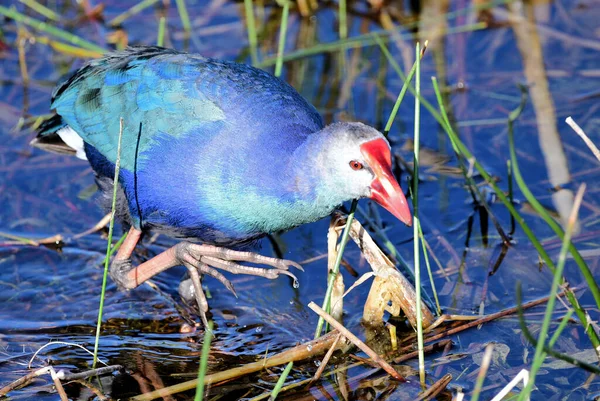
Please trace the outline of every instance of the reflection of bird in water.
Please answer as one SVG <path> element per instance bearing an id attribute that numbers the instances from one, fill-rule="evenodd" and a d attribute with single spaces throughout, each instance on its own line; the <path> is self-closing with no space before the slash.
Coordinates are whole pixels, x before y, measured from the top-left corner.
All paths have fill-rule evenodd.
<path id="1" fill-rule="evenodd" d="M 294 262 L 226 248 L 252 243 L 262 236 L 323 218 L 345 201 L 366 197 L 372 198 L 406 224 L 411 224 L 411 215 L 404 196 L 391 170 L 391 157 L 389 143 L 377 130 L 359 123 L 338 123 L 323 127 L 321 115 L 289 85 L 267 73 L 249 66 L 210 59 L 156 47 L 134 47 L 88 63 L 55 88 L 51 104 L 57 115 L 44 124 L 33 144 L 41 148 L 74 154 L 90 162 L 100 188 L 107 199 L 112 198 L 115 163 L 120 157 L 120 167 L 117 213 L 131 228 L 111 266 L 111 276 L 122 287 L 131 289 L 172 266 L 183 265 L 188 268 L 194 285 L 194 292 L 204 323 L 207 304 L 200 285 L 200 274 L 207 274 L 216 278 L 233 291 L 232 285 L 219 271 L 260 276 L 272 279 L 283 273 L 294 277 L 288 270 L 289 266 L 301 267 Z M 130 257 L 142 234 L 151 230 L 185 240 L 137 267 L 132 266 Z M 121 154 L 117 154 L 121 117 L 123 122 Z M 238 262 L 266 265 L 272 268 L 245 266 Z"/>

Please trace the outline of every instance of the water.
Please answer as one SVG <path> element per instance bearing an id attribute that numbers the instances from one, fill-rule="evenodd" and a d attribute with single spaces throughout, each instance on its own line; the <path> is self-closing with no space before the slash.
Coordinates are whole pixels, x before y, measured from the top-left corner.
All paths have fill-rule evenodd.
<path id="1" fill-rule="evenodd" d="M 77 239 L 73 237 L 95 225 L 103 216 L 89 190 L 94 178 L 86 162 L 29 148 L 32 131 L 14 129 L 23 119 L 48 113 L 51 90 L 62 75 L 83 63 L 40 42 L 47 35 L 31 30 L 38 38 L 24 41 L 24 53 L 30 82 L 25 86 L 20 72 L 15 23 L 6 20 L 0 27 L 10 48 L 0 53 L 0 233 L 38 240 L 61 234 L 60 247 L 14 244 L 10 238 L 0 238 L 0 387 L 26 374 L 26 365 L 37 349 L 51 341 L 73 342 L 92 350 L 106 241 L 99 233 Z M 435 104 L 429 76 L 447 77 L 449 96 L 462 139 L 488 171 L 500 179 L 499 185 L 506 190 L 507 114 L 519 105 L 520 92 L 516 84 L 538 80 L 523 113 L 516 124 L 517 153 L 523 177 L 541 202 L 552 211 L 568 209 L 570 192 L 552 192 L 557 183 L 573 191 L 584 181 L 588 186 L 575 243 L 590 253 L 586 260 L 596 275 L 598 259 L 595 255 L 599 208 L 596 201 L 598 174 L 597 161 L 563 120 L 570 114 L 598 144 L 598 94 L 598 4 L 582 1 L 560 1 L 536 5 L 539 43 L 527 35 L 519 41 L 527 44 L 526 59 L 540 46 L 543 58 L 525 65 L 513 30 L 506 23 L 505 8 L 496 11 L 494 28 L 449 34 L 442 41 L 433 39 L 421 67 L 424 97 Z M 422 109 L 421 146 L 431 151 L 421 155 L 420 209 L 425 237 L 448 276 L 448 280 L 435 267 L 434 278 L 445 314 L 477 314 L 483 299 L 486 314 L 515 305 L 515 283 L 523 283 L 525 302 L 548 294 L 551 278 L 545 269 L 540 273 L 537 254 L 519 227 L 514 234 L 514 243 L 495 275 L 487 277 L 501 241 L 491 223 L 486 247 L 479 220 L 456 167 L 450 144 L 426 109 Z M 122 364 L 128 372 L 103 378 L 105 392 L 140 394 L 138 378 L 148 378 L 151 388 L 173 384 L 196 377 L 203 330 L 190 329 L 199 318 L 179 297 L 176 288 L 186 269 L 176 268 L 154 278 L 159 291 L 146 286 L 124 293 L 109 282 L 99 356 L 110 364 Z M 272 281 L 253 277 L 232 277 L 239 299 L 210 277 L 203 283 L 211 292 L 209 303 L 216 330 L 208 369 L 213 373 L 269 356 L 312 338 L 318 318 L 305 306 L 311 301 L 321 304 L 326 288 L 326 258 L 303 264 L 306 272 L 295 272 L 300 283 L 284 277 Z M 344 74 L 338 67 L 339 53 L 321 53 L 284 64 L 284 76 L 331 121 L 349 118 L 383 128 L 402 83 L 375 46 L 348 50 Z M 453 335 L 452 356 L 434 353 L 427 356 L 428 375 L 433 382 L 449 372 L 454 378 L 450 386 L 472 390 L 484 347 L 491 341 L 499 344 L 485 383 L 488 400 L 522 368 L 529 368 L 533 352 L 513 316 Z M 195 36 L 186 42 L 174 3 L 167 11 L 167 45 L 213 57 L 249 62 L 242 4 L 223 1 L 187 3 Z M 539 374 L 535 398 L 586 399 L 586 394 L 600 391 L 597 381 L 581 370 L 550 361 Z M 396 383 L 368 366 L 349 369 L 346 382 L 349 399 L 414 399 L 419 389 L 413 376 L 410 384 Z M 314 18 L 302 19 L 292 10 L 286 51 L 336 40 L 335 9 L 322 5 Z M 300 262 L 326 253 L 326 219 L 281 235 L 280 246 L 286 258 Z M 47 2 L 64 20 L 58 25 L 103 46 L 115 30 L 89 18 L 69 2 Z M 211 395 L 232 399 L 259 395 L 273 387 L 283 366 L 211 388 Z M 32 364 L 38 367 L 50 360 L 57 370 L 87 370 L 92 360 L 82 349 L 56 344 L 44 350 Z M 150 8 L 125 21 L 124 26 L 131 44 L 154 44 L 161 9 Z M 410 147 L 406 143 L 413 129 L 413 97 L 407 96 L 389 135 L 399 156 L 410 162 Z M 350 292 L 344 302 L 344 324 L 364 339 L 360 318 L 371 280 Z M 579 324 L 570 324 L 554 348 L 585 360 L 592 349 Z M 387 235 L 405 260 L 412 261 L 412 233 L 379 208 Z M 517 192 L 518 209 L 555 259 L 560 245 L 542 219 L 529 213 L 525 199 Z M 261 47 L 262 61 L 276 51 L 279 10 L 258 7 L 259 26 L 270 16 Z M 339 381 L 323 383 L 323 387 L 280 395 L 287 399 L 342 399 Z M 49 376 L 44 376 L 32 385 L 10 394 L 16 399 L 56 400 Z M 392 39 L 389 49 L 405 71 L 412 63 L 412 42 Z M 350 37 L 381 28 L 371 19 L 351 14 Z M 161 236 L 138 250 L 139 260 L 155 255 L 173 242 Z M 361 275 L 370 270 L 352 243 L 344 258 Z M 104 19 L 111 20 L 131 5 L 110 0 L 104 2 Z M 490 197 L 490 206 L 505 231 L 511 231 L 507 210 Z M 317 370 L 314 363 L 297 363 L 291 377 L 304 380 Z M 65 386 L 70 399 L 86 399 L 90 391 L 76 383 Z M 572 287 L 583 284 L 576 266 L 569 261 L 566 274 Z M 450 28 L 475 22 L 473 12 L 448 19 Z M 598 316 L 587 290 L 577 294 L 595 322 Z M 530 310 L 526 320 L 537 334 L 542 308 Z M 346 289 L 356 280 L 343 268 Z M 370 10 L 367 3 L 352 4 L 356 12 Z M 273 254 L 269 241 L 262 242 L 261 253 Z M 435 1 L 422 12 L 436 15 Z M 537 92 L 547 81 L 550 97 Z M 466 246 L 470 215 L 473 219 L 472 234 Z M 450 11 L 470 6 L 465 2 L 456 2 Z M 383 339 L 370 343 L 371 347 L 383 346 Z M 341 367 L 347 359 L 335 359 L 334 364 Z M 539 136 L 544 135 L 545 148 L 539 147 Z M 561 163 L 560 144 L 567 162 Z M 415 369 L 415 359 L 405 363 Z M 27 9 L 15 1 L 19 11 Z M 194 397 L 189 391 L 181 399 Z M 363 200 L 361 209 L 370 210 Z"/>

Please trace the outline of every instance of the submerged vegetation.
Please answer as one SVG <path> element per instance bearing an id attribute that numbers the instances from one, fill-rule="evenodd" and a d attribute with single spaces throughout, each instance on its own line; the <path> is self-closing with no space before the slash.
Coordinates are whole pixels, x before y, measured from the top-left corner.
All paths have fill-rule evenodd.
<path id="1" fill-rule="evenodd" d="M 0 199 L 4 210 L 0 214 L 0 395 L 46 399 L 112 398 L 151 399 L 484 399 L 593 399 L 599 393 L 600 353 L 598 318 L 600 295 L 596 234 L 600 209 L 595 200 L 598 173 L 597 92 L 589 92 L 590 80 L 597 76 L 598 42 L 587 27 L 600 17 L 600 10 L 584 1 L 530 2 L 513 0 L 453 4 L 443 1 L 411 2 L 412 8 L 394 2 L 234 1 L 209 2 L 143 0 L 136 3 L 20 0 L 0 7 L 1 134 L 7 141 L 0 149 Z M 213 315 L 208 330 L 199 325 L 195 310 L 176 295 L 182 271 L 162 275 L 143 289 L 119 293 L 105 276 L 110 256 L 120 246 L 118 222 L 110 215 L 103 218 L 90 198 L 95 191 L 89 170 L 68 157 L 37 153 L 26 146 L 35 130 L 48 115 L 50 92 L 60 76 L 109 50 L 133 44 L 156 44 L 256 65 L 291 83 L 329 120 L 360 120 L 379 128 L 392 142 L 398 178 L 409 183 L 414 213 L 413 232 L 380 215 L 375 207 L 355 201 L 325 221 L 265 240 L 263 246 L 302 263 L 307 270 L 297 286 L 244 277 L 234 280 L 240 299 L 205 281 Z M 145 260 L 171 244 L 168 238 L 155 237 L 147 239 Z M 42 391 L 30 382 L 39 377 L 53 384 Z"/>

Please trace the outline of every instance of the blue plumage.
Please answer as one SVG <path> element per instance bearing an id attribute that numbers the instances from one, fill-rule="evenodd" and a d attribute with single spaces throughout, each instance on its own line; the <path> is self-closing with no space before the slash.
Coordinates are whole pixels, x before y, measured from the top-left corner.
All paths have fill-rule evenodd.
<path id="1" fill-rule="evenodd" d="M 92 61 L 59 86 L 53 94 L 52 106 L 65 123 L 81 136 L 86 144 L 87 157 L 97 174 L 112 178 L 112 165 L 115 161 L 120 117 L 125 118 L 121 157 L 121 184 L 127 196 L 131 223 L 138 227 L 162 228 L 179 237 L 195 237 L 204 241 L 223 243 L 242 241 L 305 222 L 288 215 L 297 215 L 300 211 L 286 212 L 310 200 L 310 193 L 304 197 L 290 192 L 284 173 L 291 154 L 309 135 L 323 128 L 321 117 L 291 86 L 263 71 L 244 65 L 214 60 L 164 49 L 134 48 Z M 309 212 L 308 221 L 316 219 Z"/>
<path id="2" fill-rule="evenodd" d="M 293 276 L 287 269 L 296 263 L 228 249 L 222 247 L 252 241 L 266 234 L 284 230 L 325 217 L 344 201 L 366 197 L 375 200 L 406 224 L 410 224 L 411 216 L 403 193 L 392 172 L 390 147 L 383 134 L 361 123 L 338 123 L 324 127 L 320 114 L 290 86 L 264 71 L 249 66 L 153 47 L 136 47 L 91 61 L 58 86 L 53 93 L 52 107 L 57 114 L 44 124 L 32 144 L 48 150 L 72 154 L 89 160 L 105 198 L 112 194 L 121 117 L 123 122 L 118 215 L 133 226 L 111 264 L 110 273 L 119 286 L 131 289 L 171 266 L 183 265 L 188 268 L 202 319 L 206 322 L 207 303 L 201 288 L 200 274 L 211 275 L 233 290 L 231 283 L 216 270 L 274 278 L 281 274 Z M 181 242 L 135 268 L 131 263 L 131 255 L 143 232 L 149 230 L 162 232 L 174 237 L 194 239 L 203 243 Z M 239 261 L 267 265 L 273 269 L 241 265 Z"/>
<path id="3" fill-rule="evenodd" d="M 324 217 L 344 201 L 369 195 L 373 172 L 352 172 L 348 165 L 349 160 L 362 158 L 358 144 L 383 137 L 376 130 L 360 124 L 339 124 L 325 128 L 318 112 L 289 85 L 264 71 L 245 65 L 211 59 L 156 47 L 135 47 L 91 61 L 54 89 L 52 105 L 58 116 L 41 130 L 37 140 L 39 144 L 57 132 L 69 146 L 77 148 L 82 139 L 86 156 L 106 191 L 111 187 L 105 184 L 113 177 L 119 133 L 119 119 L 123 118 L 120 184 L 126 197 L 127 210 L 119 211 L 137 230 L 154 229 L 181 238 L 195 238 L 201 241 L 222 245 L 250 241 L 265 234 L 283 230 Z M 75 131 L 67 136 L 65 129 Z"/>

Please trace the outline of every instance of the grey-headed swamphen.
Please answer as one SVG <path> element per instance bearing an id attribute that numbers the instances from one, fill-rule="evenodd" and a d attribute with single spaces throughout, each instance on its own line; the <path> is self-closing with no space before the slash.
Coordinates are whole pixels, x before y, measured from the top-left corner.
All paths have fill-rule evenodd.
<path id="1" fill-rule="evenodd" d="M 123 125 L 118 207 L 117 215 L 132 227 L 111 265 L 111 276 L 121 288 L 131 289 L 170 267 L 182 264 L 188 268 L 203 322 L 208 308 L 201 286 L 200 275 L 206 274 L 216 278 L 233 291 L 232 285 L 219 271 L 260 276 L 272 279 L 281 274 L 293 275 L 286 270 L 297 263 L 227 248 L 250 243 L 267 234 L 290 229 L 325 217 L 345 201 L 367 197 L 373 199 L 407 225 L 411 225 L 411 215 L 405 198 L 392 172 L 390 145 L 379 131 L 360 123 L 337 123 L 325 127 L 318 112 L 288 84 L 264 71 L 249 66 L 156 47 L 132 47 L 89 62 L 54 89 L 51 106 L 57 114 L 44 124 L 32 144 L 43 149 L 72 154 L 89 161 L 104 195 L 111 198 L 121 118 Z M 132 266 L 131 255 L 142 234 L 149 231 L 163 233 L 183 241 L 136 267 Z M 238 262 L 263 265 L 271 268 L 242 265 Z"/>

